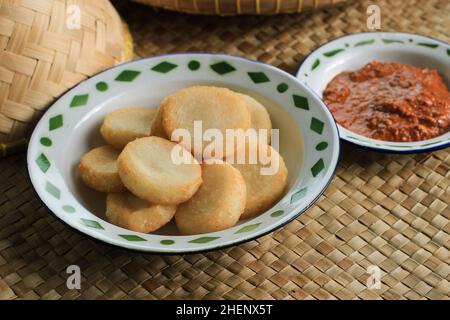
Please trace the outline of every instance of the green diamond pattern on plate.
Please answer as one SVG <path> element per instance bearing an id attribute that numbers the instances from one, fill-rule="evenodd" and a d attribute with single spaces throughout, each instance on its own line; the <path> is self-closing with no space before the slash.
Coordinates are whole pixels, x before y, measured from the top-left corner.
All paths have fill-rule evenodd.
<path id="1" fill-rule="evenodd" d="M 343 49 L 339 48 L 341 49 L 337 49 L 326 52 L 323 55 L 326 57 L 332 57 L 345 50 Z"/>
<path id="2" fill-rule="evenodd" d="M 393 39 L 382 39 L 383 43 L 387 44 L 398 43 L 402 43 L 403 45 L 404 41 Z"/>
<path id="3" fill-rule="evenodd" d="M 128 241 L 133 242 L 142 242 L 147 241 L 147 240 L 143 238 L 136 235 L 118 235 L 122 238 Z"/>
<path id="4" fill-rule="evenodd" d="M 58 115 L 51 118 L 50 117 L 49 124 L 49 130 L 52 131 L 62 127 L 63 125 L 63 117 L 62 115 Z"/>
<path id="5" fill-rule="evenodd" d="M 278 217 L 282 216 L 284 213 L 284 211 L 282 210 L 278 210 L 274 212 L 271 214 L 271 217 L 275 218 Z"/>
<path id="6" fill-rule="evenodd" d="M 46 191 L 50 194 L 57 199 L 60 199 L 60 191 L 56 186 L 49 182 L 47 182 L 46 185 Z"/>
<path id="7" fill-rule="evenodd" d="M 45 173 L 47 172 L 51 165 L 51 164 L 47 157 L 43 154 L 44 153 L 40 154 L 36 160 L 36 163 L 43 173 Z"/>
<path id="8" fill-rule="evenodd" d="M 361 41 L 355 44 L 355 48 L 356 47 L 367 45 L 373 44 L 376 41 L 373 39 L 369 39 L 371 40 L 367 40 Z"/>
<path id="9" fill-rule="evenodd" d="M 78 95 L 74 96 L 74 97 L 71 102 L 70 105 L 71 108 L 80 107 L 86 105 L 88 102 L 89 96 L 88 94 L 84 94 L 82 95 Z"/>
<path id="10" fill-rule="evenodd" d="M 316 177 L 325 167 L 323 159 L 319 159 L 311 169 L 311 171 L 314 177 Z"/>
<path id="11" fill-rule="evenodd" d="M 40 140 L 41 145 L 45 146 L 46 147 L 50 147 L 52 144 L 52 140 L 50 138 L 46 137 L 42 137 Z"/>
<path id="12" fill-rule="evenodd" d="M 178 65 L 165 61 L 164 61 L 160 63 L 151 68 L 151 70 L 156 71 L 154 72 L 164 73 L 164 74 L 169 72 L 178 67 L 176 66 Z"/>
<path id="13" fill-rule="evenodd" d="M 259 227 L 262 224 L 260 223 L 256 223 L 258 224 L 254 224 L 248 225 L 243 227 L 234 233 L 237 234 L 244 233 L 252 231 Z"/>
<path id="14" fill-rule="evenodd" d="M 392 145 L 386 144 L 386 146 L 400 148 L 412 148 L 412 146 L 410 145 L 403 146 L 401 145 Z"/>
<path id="15" fill-rule="evenodd" d="M 62 207 L 63 210 L 68 213 L 74 213 L 76 211 L 74 207 L 69 205 L 66 205 Z"/>
<path id="16" fill-rule="evenodd" d="M 124 70 L 117 76 L 115 80 L 121 82 L 131 82 L 135 80 L 140 74 L 141 73 L 140 71 L 132 70 Z"/>
<path id="17" fill-rule="evenodd" d="M 312 64 L 311 69 L 313 72 L 320 64 L 320 59 L 316 59 L 314 63 Z"/>
<path id="18" fill-rule="evenodd" d="M 307 98 L 303 96 L 295 95 L 295 94 L 293 95 L 294 105 L 298 108 L 306 110 L 309 110 L 309 103 Z"/>
<path id="19" fill-rule="evenodd" d="M 223 61 L 221 62 L 220 62 L 213 64 L 210 66 L 212 70 L 221 75 L 223 75 L 227 74 L 236 70 L 232 65 L 224 61 Z"/>
<path id="20" fill-rule="evenodd" d="M 91 228 L 98 229 L 104 229 L 102 225 L 99 222 L 92 220 L 82 218 L 81 220 L 83 224 Z"/>
<path id="21" fill-rule="evenodd" d="M 305 187 L 293 194 L 291 197 L 290 203 L 292 204 L 298 201 L 306 196 L 307 192 L 307 187 Z"/>
<path id="22" fill-rule="evenodd" d="M 426 47 L 434 49 L 440 46 L 438 44 L 430 43 L 426 43 L 420 42 L 422 43 L 417 43 L 417 45 Z"/>
<path id="23" fill-rule="evenodd" d="M 220 238 L 221 237 L 202 237 L 189 241 L 189 243 L 202 244 L 211 242 Z"/>
<path id="24" fill-rule="evenodd" d="M 441 142 L 443 141 L 434 141 L 434 142 L 423 144 L 422 143 L 421 147 L 424 147 L 440 143 Z"/>
<path id="25" fill-rule="evenodd" d="M 248 72 L 248 74 L 252 81 L 256 84 L 264 83 L 266 82 L 270 82 L 270 80 L 266 74 L 262 72 Z"/>
<path id="26" fill-rule="evenodd" d="M 319 134 L 322 134 L 323 132 L 324 127 L 324 123 L 320 120 L 314 117 L 312 117 L 310 128 L 313 131 Z"/>
<path id="27" fill-rule="evenodd" d="M 318 145 L 317 143 L 316 149 L 317 151 L 321 151 L 325 150 L 328 146 L 328 143 L 325 141 L 320 142 Z"/>
<path id="28" fill-rule="evenodd" d="M 175 241 L 173 240 L 168 239 L 164 240 L 161 240 L 160 243 L 164 245 L 171 245 L 175 244 Z"/>

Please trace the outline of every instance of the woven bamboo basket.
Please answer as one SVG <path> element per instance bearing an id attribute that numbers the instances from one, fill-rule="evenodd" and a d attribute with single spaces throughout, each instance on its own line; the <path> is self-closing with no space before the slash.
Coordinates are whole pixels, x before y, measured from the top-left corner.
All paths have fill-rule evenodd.
<path id="1" fill-rule="evenodd" d="M 64 92 L 86 78 L 104 69 L 132 58 L 133 54 L 131 37 L 126 26 L 109 0 L 98 0 L 94 1 L 80 0 L 0 0 L 0 143 L 21 141 L 29 134 L 33 124 L 53 101 Z M 80 21 L 78 28 L 74 21 Z"/>
<path id="2" fill-rule="evenodd" d="M 156 7 L 193 14 L 206 14 L 229 15 L 252 14 L 267 14 L 290 13 L 296 13 L 320 7 L 332 5 L 347 1 L 345 0 L 131 0 L 136 2 Z"/>

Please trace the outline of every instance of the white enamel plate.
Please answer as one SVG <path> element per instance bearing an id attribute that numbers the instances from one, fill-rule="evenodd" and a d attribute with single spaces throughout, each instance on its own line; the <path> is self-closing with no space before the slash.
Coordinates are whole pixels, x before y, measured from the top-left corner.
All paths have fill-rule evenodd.
<path id="1" fill-rule="evenodd" d="M 38 124 L 32 136 L 28 151 L 28 168 L 32 183 L 42 201 L 55 215 L 74 228 L 96 239 L 122 247 L 142 251 L 164 253 L 185 253 L 216 249 L 250 240 L 271 232 L 298 216 L 311 206 L 324 191 L 333 177 L 339 154 L 339 138 L 337 128 L 331 114 L 318 97 L 292 76 L 274 67 L 261 63 L 227 55 L 211 54 L 174 54 L 139 60 L 107 70 L 80 84 L 62 97 L 47 111 Z M 156 107 L 164 97 L 182 88 L 197 84 L 207 84 L 228 87 L 252 95 L 267 106 L 275 128 L 280 128 L 280 151 L 289 170 L 288 187 L 283 198 L 267 212 L 253 219 L 241 222 L 235 227 L 219 232 L 190 236 L 179 236 L 173 223 L 153 234 L 145 234 L 134 232 L 112 225 L 104 219 L 105 195 L 91 190 L 84 186 L 79 179 L 77 168 L 80 157 L 90 149 L 105 144 L 100 137 L 99 128 L 104 116 L 113 110 L 129 106 L 139 106 Z"/>
<path id="2" fill-rule="evenodd" d="M 450 45 L 441 41 L 427 37 L 413 34 L 389 32 L 371 32 L 369 33 L 360 33 L 341 37 L 329 42 L 315 50 L 305 59 L 297 73 L 297 78 L 321 97 L 323 92 L 327 85 L 335 76 L 343 71 L 352 71 L 357 70 L 373 60 L 411 64 L 418 67 L 437 69 L 448 85 L 450 84 Z M 338 125 L 340 135 L 342 139 L 357 145 L 374 150 L 401 153 L 412 153 L 425 152 L 444 148 L 450 146 L 450 132 L 432 139 L 415 142 L 391 142 L 372 139 L 358 134 Z"/>

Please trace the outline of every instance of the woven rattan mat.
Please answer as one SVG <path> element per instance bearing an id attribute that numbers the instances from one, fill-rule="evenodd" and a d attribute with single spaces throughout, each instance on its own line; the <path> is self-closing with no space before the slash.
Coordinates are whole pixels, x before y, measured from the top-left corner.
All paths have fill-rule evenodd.
<path id="1" fill-rule="evenodd" d="M 28 180 L 24 154 L 0 160 L 0 298 L 52 299 L 95 298 L 143 298 L 308 299 L 312 298 L 363 299 L 450 299 L 450 174 L 450 149 L 419 155 L 389 155 L 365 151 L 345 144 L 341 161 L 335 178 L 323 197 L 306 214 L 274 233 L 254 241 L 222 251 L 182 256 L 160 256 L 130 252 L 94 241 L 70 229 L 47 211 L 37 198 Z M 357 1 L 350 5 L 325 11 L 288 16 L 224 18 L 210 17 L 192 17 L 150 9 L 136 4 L 119 3 L 119 9 L 129 24 L 136 41 L 137 53 L 142 56 L 179 51 L 220 51 L 255 58 L 294 72 L 306 54 L 319 45 L 342 34 L 366 31 L 366 8 L 372 1 Z M 375 2 L 382 8 L 382 29 L 414 32 L 436 37 L 446 41 L 450 40 L 449 18 L 450 4 L 447 0 L 419 1 L 408 0 Z M 69 290 L 66 286 L 66 267 L 73 264 L 79 265 L 82 271 L 82 290 Z M 378 265 L 382 272 L 381 289 L 369 290 L 366 285 L 368 265 Z"/>

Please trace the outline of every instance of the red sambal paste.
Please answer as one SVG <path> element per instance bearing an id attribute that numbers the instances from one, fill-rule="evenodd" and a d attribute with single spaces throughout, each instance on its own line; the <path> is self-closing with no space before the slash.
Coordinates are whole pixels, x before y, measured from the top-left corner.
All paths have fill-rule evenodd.
<path id="1" fill-rule="evenodd" d="M 426 140 L 444 134 L 450 130 L 450 94 L 445 83 L 436 70 L 418 68 L 407 64 L 389 63 L 373 61 L 361 69 L 353 72 L 343 72 L 336 76 L 328 85 L 322 97 L 338 123 L 349 130 L 368 137 L 380 140 L 402 142 Z"/>

